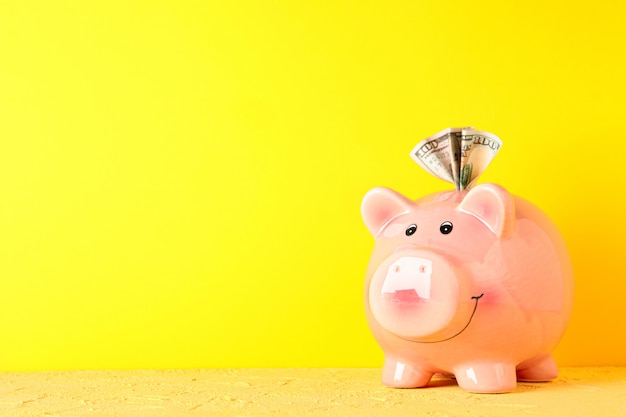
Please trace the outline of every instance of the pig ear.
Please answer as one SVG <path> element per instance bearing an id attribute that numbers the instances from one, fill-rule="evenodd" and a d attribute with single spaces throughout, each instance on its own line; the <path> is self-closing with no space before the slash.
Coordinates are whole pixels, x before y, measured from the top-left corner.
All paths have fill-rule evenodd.
<path id="1" fill-rule="evenodd" d="M 515 226 L 515 206 L 512 196 L 502 187 L 495 184 L 482 184 L 476 186 L 469 191 L 462 201 L 459 207 L 462 211 L 466 212 L 476 217 L 491 229 L 494 233 L 500 237 L 505 237 L 511 234 Z"/>
<path id="2" fill-rule="evenodd" d="M 413 202 L 393 190 L 381 187 L 377 187 L 369 191 L 364 197 L 361 206 L 361 211 L 362 217 L 367 228 L 373 236 L 377 236 L 385 225 L 392 219 L 401 214 L 407 213 Z"/>

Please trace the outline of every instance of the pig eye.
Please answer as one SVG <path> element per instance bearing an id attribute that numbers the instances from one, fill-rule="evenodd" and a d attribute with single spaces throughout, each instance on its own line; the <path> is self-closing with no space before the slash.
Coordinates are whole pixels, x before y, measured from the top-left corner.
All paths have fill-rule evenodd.
<path id="1" fill-rule="evenodd" d="M 417 228 L 418 227 L 414 224 L 412 224 L 406 229 L 405 233 L 407 236 L 411 236 L 412 235 L 416 232 Z"/>
<path id="2" fill-rule="evenodd" d="M 446 221 L 442 223 L 440 227 L 440 232 L 443 234 L 448 234 L 452 231 L 453 227 L 452 223 L 448 221 Z"/>

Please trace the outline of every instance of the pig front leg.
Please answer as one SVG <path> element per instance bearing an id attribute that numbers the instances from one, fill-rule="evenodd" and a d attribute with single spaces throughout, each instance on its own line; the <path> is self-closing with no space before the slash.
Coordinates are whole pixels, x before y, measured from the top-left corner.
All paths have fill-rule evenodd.
<path id="1" fill-rule="evenodd" d="M 387 357 L 385 357 L 383 371 L 382 381 L 384 385 L 397 388 L 414 388 L 427 386 L 433 376 L 432 372 L 426 370 L 423 364 L 419 364 L 409 361 Z"/>
<path id="2" fill-rule="evenodd" d="M 473 363 L 455 367 L 454 372 L 458 385 L 463 389 L 470 392 L 479 393 L 500 393 L 513 391 L 517 386 L 516 368 L 514 364 L 502 363 Z"/>

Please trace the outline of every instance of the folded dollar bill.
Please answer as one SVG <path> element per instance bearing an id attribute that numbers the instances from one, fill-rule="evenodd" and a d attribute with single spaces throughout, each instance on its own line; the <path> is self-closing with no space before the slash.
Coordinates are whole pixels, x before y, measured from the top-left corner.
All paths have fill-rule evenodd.
<path id="1" fill-rule="evenodd" d="M 472 127 L 464 127 L 462 128 L 448 128 L 419 142 L 411 152 L 411 158 L 431 174 L 441 179 L 455 184 L 455 190 L 463 190 L 471 187 L 486 168 L 502 146 L 502 140 L 490 132 L 476 130 Z"/>

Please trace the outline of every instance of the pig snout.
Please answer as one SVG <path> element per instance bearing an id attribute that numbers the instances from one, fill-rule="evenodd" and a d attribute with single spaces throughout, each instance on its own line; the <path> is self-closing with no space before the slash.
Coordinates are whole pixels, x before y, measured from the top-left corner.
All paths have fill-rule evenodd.
<path id="1" fill-rule="evenodd" d="M 460 268 L 456 268 L 444 256 L 429 250 L 413 249 L 394 253 L 380 264 L 375 272 L 369 286 L 369 306 L 377 322 L 389 332 L 406 339 L 424 342 L 431 342 L 444 340 L 457 334 L 467 326 L 475 303 Z"/>
<path id="2" fill-rule="evenodd" d="M 430 299 L 432 268 L 432 263 L 429 259 L 416 257 L 401 257 L 392 263 L 387 270 L 381 291 L 382 296 L 392 299 L 399 302 L 416 302 Z"/>

